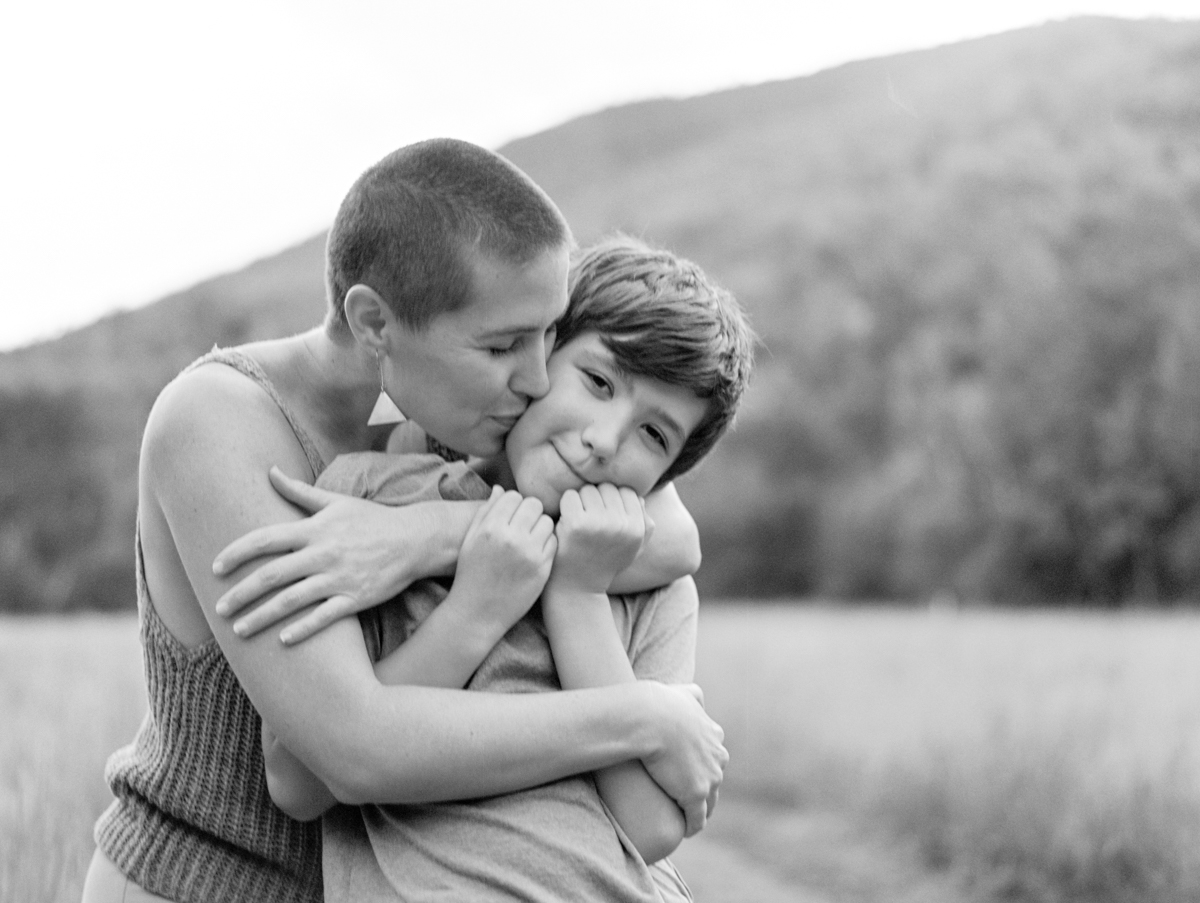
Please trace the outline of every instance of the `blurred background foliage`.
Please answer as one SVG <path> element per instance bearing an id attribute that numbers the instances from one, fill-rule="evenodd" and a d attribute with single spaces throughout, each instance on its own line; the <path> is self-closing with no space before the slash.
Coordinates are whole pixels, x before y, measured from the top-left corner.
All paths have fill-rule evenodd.
<path id="1" fill-rule="evenodd" d="M 734 432 L 680 488 L 701 526 L 706 558 L 698 581 L 706 595 L 1099 605 L 1173 604 L 1200 599 L 1200 23 L 1085 18 L 844 66 L 817 75 L 683 100 L 658 100 L 605 110 L 500 148 L 556 198 L 582 244 L 620 228 L 695 259 L 739 296 L 762 338 L 755 381 Z M 0 355 L 0 611 L 131 608 L 137 445 L 153 397 L 180 368 L 210 347 L 301 331 L 323 316 L 323 235 L 278 255 L 51 341 Z"/>

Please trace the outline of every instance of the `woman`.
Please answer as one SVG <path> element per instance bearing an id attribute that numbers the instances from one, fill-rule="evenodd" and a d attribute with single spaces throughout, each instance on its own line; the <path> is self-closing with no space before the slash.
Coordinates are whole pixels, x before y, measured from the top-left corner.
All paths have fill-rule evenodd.
<path id="1" fill-rule="evenodd" d="M 504 697 L 413 687 L 383 687 L 375 679 L 357 622 L 340 622 L 290 650 L 267 632 L 241 640 L 216 609 L 218 599 L 247 569 L 217 576 L 211 564 L 220 549 L 258 527 L 297 519 L 300 513 L 275 493 L 265 476 L 272 465 L 310 482 L 336 455 L 383 446 L 387 430 L 366 423 L 382 389 L 441 446 L 471 455 L 492 456 L 527 403 L 547 390 L 545 363 L 555 321 L 565 308 L 569 231 L 549 199 L 523 174 L 494 154 L 461 142 L 433 141 L 400 149 L 363 174 L 345 199 L 329 235 L 327 280 L 332 309 L 323 329 L 204 357 L 163 391 L 147 422 L 139 474 L 138 587 L 150 710 L 135 742 L 112 757 L 106 772 L 117 799 L 97 824 L 98 847 L 83 895 L 86 902 L 142 892 L 173 900 L 320 900 L 318 829 L 291 820 L 270 804 L 263 776 L 258 712 L 283 742 L 344 802 L 419 802 L 490 796 L 639 758 L 697 830 L 717 789 L 725 759 L 720 732 L 687 689 L 648 683 L 562 693 Z M 385 600 L 418 577 L 449 572 L 475 506 L 467 503 L 388 508 L 348 499 L 322 511 L 331 539 L 292 556 L 310 576 L 288 591 L 292 602 L 335 596 L 353 586 L 357 609 Z M 287 578 L 266 566 L 266 583 Z"/>

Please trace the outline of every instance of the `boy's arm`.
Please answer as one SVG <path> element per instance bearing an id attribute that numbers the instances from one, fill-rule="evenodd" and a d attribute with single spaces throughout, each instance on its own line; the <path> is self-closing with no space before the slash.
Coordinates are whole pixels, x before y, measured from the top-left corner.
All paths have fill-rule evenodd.
<path id="1" fill-rule="evenodd" d="M 262 722 L 261 738 L 266 779 L 269 793 L 274 804 L 292 818 L 301 821 L 309 821 L 317 818 L 338 802 L 333 794 L 321 780 L 285 747 L 266 722 Z"/>
<path id="2" fill-rule="evenodd" d="M 407 684 L 458 689 L 465 685 L 491 649 L 532 606 L 547 581 L 557 544 L 552 523 L 536 500 L 494 487 L 488 501 L 482 506 L 467 531 L 460 554 L 460 562 L 451 590 L 407 640 L 376 663 L 374 670 L 381 683 L 391 685 Z"/>
<path id="3" fill-rule="evenodd" d="M 543 603 L 547 629 L 562 689 L 579 689 L 633 682 L 637 679 L 615 628 L 607 594 L 574 594 L 548 588 Z M 600 795 L 645 861 L 650 863 L 669 855 L 685 837 L 685 815 L 651 778 L 639 761 L 630 761 L 594 772 Z"/>
<path id="4" fill-rule="evenodd" d="M 641 501 L 629 490 L 605 486 L 588 488 L 564 495 L 558 528 L 559 550 L 552 574 L 543 595 L 543 614 L 562 689 L 579 689 L 634 682 L 638 680 L 614 623 L 604 569 L 617 561 L 622 545 L 627 555 L 637 548 Z M 654 862 L 677 848 L 686 831 L 684 814 L 636 760 L 596 771 L 595 777 L 600 795 L 646 862 Z M 694 601 L 695 591 L 691 579 L 684 579 L 663 592 L 684 594 L 682 602 Z"/>
<path id="5" fill-rule="evenodd" d="M 695 574 L 701 564 L 701 552 L 698 528 L 679 496 L 673 483 L 669 483 L 645 496 L 645 511 L 653 527 L 634 561 L 614 577 L 608 592 L 616 594 L 626 594 L 640 592 L 663 586 L 679 578 Z"/>
<path id="6" fill-rule="evenodd" d="M 422 622 L 412 636 L 373 665 L 376 676 L 384 685 L 408 685 L 457 689 L 463 687 L 491 649 L 538 598 L 548 576 L 556 546 L 552 521 L 541 513 L 540 503 L 496 488 L 474 517 L 464 540 L 458 574 L 450 593 Z M 293 818 L 304 821 L 316 818 L 337 802 L 333 794 L 317 776 L 292 754 L 264 722 L 262 740 L 268 788 L 274 803 Z"/>

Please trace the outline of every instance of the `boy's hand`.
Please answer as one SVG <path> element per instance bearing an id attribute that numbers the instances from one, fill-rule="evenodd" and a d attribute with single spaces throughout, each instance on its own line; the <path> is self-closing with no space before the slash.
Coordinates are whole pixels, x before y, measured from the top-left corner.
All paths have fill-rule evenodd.
<path id="1" fill-rule="evenodd" d="M 454 596 L 476 606 L 475 617 L 485 618 L 507 630 L 529 610 L 544 588 L 553 563 L 557 546 L 553 521 L 543 513 L 542 504 L 536 499 L 523 497 L 517 492 L 494 487 L 490 498 L 477 513 L 468 530 L 462 546 L 454 582 Z"/>
<path id="2" fill-rule="evenodd" d="M 615 575 L 627 568 L 637 555 L 646 535 L 646 517 L 642 499 L 631 489 L 610 484 L 585 485 L 578 491 L 570 490 L 563 494 L 560 504 L 560 515 L 556 529 L 558 548 L 551 580 L 556 588 L 569 587 L 586 593 L 607 593 Z"/>

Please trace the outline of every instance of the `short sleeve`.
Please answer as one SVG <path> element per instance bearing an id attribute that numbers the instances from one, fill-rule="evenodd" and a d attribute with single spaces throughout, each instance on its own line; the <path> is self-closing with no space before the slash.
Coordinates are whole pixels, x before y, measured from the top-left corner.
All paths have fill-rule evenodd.
<path id="1" fill-rule="evenodd" d="M 639 678 L 671 683 L 691 682 L 694 678 L 698 611 L 698 597 L 693 579 L 686 576 L 652 592 L 619 598 L 619 604 L 625 607 L 631 624 L 628 652 L 635 675 Z"/>
<path id="2" fill-rule="evenodd" d="M 381 452 L 360 452 L 338 456 L 321 475 L 315 485 L 330 491 L 375 501 L 388 505 L 399 506 L 425 501 L 445 500 L 454 501 L 487 498 L 488 490 L 481 478 L 461 462 L 447 462 L 433 454 L 392 454 Z"/>

